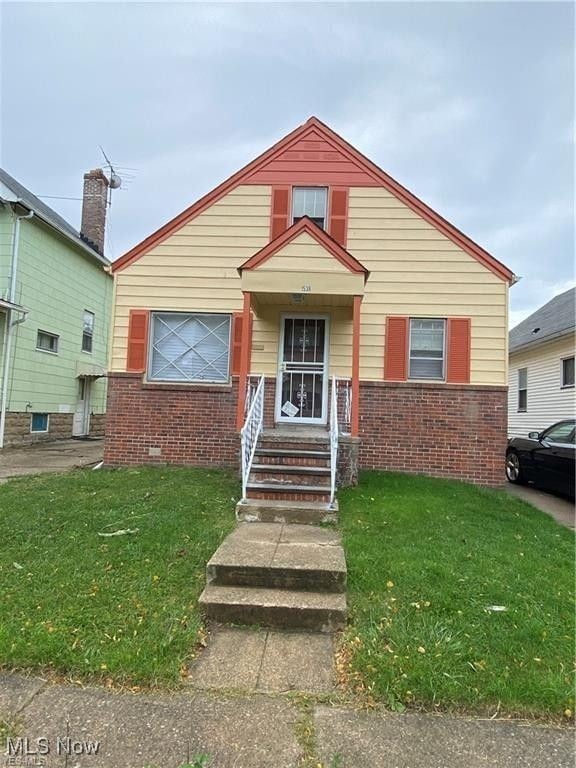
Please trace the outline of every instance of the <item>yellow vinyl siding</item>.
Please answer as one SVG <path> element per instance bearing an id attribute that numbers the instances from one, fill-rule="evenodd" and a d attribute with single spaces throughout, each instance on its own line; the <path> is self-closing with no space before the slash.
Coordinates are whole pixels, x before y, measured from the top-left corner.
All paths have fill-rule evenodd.
<path id="1" fill-rule="evenodd" d="M 371 272 L 362 302 L 360 372 L 361 379 L 381 380 L 383 376 L 385 317 L 390 314 L 427 317 L 471 316 L 471 384 L 507 385 L 507 286 L 504 282 L 383 188 L 352 188 L 350 192 L 347 249 Z"/>
<path id="2" fill-rule="evenodd" d="M 136 308 L 182 311 L 238 312 L 242 307 L 242 295 L 237 267 L 269 242 L 270 214 L 270 187 L 246 185 L 236 188 L 129 266 L 115 274 L 116 296 L 113 343 L 111 353 L 111 371 L 125 371 L 129 309 Z"/>
<path id="3" fill-rule="evenodd" d="M 258 271 L 274 270 L 296 272 L 306 272 L 310 270 L 314 272 L 324 272 L 350 274 L 350 271 L 322 246 L 308 234 L 304 232 L 266 260 L 258 267 Z"/>
<path id="4" fill-rule="evenodd" d="M 461 316 L 472 317 L 471 379 L 474 384 L 507 384 L 507 284 L 382 188 L 354 188 L 350 189 L 347 249 L 372 273 L 365 286 L 361 314 L 361 379 L 378 380 L 383 378 L 385 318 L 391 314 L 438 317 Z M 242 307 L 241 279 L 236 269 L 269 242 L 271 192 L 268 186 L 241 185 L 115 276 L 115 306 L 111 367 L 112 371 L 125 371 L 128 315 L 131 308 L 183 311 L 239 312 Z M 334 306 L 340 297 L 324 298 L 314 284 L 303 305 L 288 305 L 290 291 L 309 282 L 308 275 L 317 274 L 316 283 L 326 278 L 347 280 L 355 277 L 305 232 L 253 272 L 278 282 L 286 296 L 269 296 L 256 297 L 252 361 L 252 372 L 276 376 L 281 312 L 330 315 L 330 374 L 350 376 L 352 329 L 352 306 Z M 350 293 L 363 293 L 354 280 L 345 284 Z"/>

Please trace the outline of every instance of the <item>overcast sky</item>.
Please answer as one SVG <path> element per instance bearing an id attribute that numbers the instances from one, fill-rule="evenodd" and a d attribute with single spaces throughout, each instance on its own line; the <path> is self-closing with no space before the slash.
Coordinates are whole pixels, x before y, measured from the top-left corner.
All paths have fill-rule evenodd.
<path id="1" fill-rule="evenodd" d="M 365 154 L 523 278 L 511 291 L 512 325 L 557 293 L 574 284 L 573 202 L 574 6 L 570 3 L 289 3 L 263 4 L 79 3 L 3 3 L 1 10 L 1 160 L 4 168 L 37 195 L 80 197 L 83 172 L 102 163 L 99 144 L 117 165 L 137 169 L 112 199 L 106 255 L 115 259 L 314 113 Z M 80 201 L 44 199 L 74 226 L 80 226 Z"/>

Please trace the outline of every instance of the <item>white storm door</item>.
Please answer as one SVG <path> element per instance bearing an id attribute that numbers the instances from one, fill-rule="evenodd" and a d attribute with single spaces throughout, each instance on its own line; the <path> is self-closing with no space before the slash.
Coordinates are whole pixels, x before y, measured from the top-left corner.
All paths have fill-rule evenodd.
<path id="1" fill-rule="evenodd" d="M 73 436 L 78 437 L 88 436 L 90 429 L 91 404 L 90 400 L 91 394 L 91 379 L 82 376 L 79 380 L 79 398 L 76 405 L 76 409 L 73 418 Z"/>
<path id="2" fill-rule="evenodd" d="M 328 372 L 329 326 L 328 316 L 291 315 L 281 317 L 279 364 L 276 391 L 276 421 L 284 423 L 315 424 L 327 424 Z"/>

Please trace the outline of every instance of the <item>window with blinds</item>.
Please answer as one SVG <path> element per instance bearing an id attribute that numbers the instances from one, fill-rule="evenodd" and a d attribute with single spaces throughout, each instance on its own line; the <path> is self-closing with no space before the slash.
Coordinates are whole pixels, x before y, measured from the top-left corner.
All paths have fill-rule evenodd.
<path id="1" fill-rule="evenodd" d="M 525 367 L 518 370 L 518 406 L 517 408 L 518 412 L 527 412 L 527 396 L 528 388 L 527 373 L 528 369 Z"/>
<path id="2" fill-rule="evenodd" d="M 293 192 L 292 208 L 293 224 L 306 215 L 321 228 L 325 228 L 327 209 L 327 188 L 319 187 L 294 187 Z"/>
<path id="3" fill-rule="evenodd" d="M 444 379 L 445 361 L 445 319 L 426 319 L 412 318 L 410 324 L 409 377 L 413 379 Z"/>
<path id="4" fill-rule="evenodd" d="M 152 318 L 152 334 L 149 373 L 150 380 L 163 381 L 224 383 L 229 381 L 230 336 L 231 332 L 231 316 L 226 314 L 182 313 L 153 313 Z"/>

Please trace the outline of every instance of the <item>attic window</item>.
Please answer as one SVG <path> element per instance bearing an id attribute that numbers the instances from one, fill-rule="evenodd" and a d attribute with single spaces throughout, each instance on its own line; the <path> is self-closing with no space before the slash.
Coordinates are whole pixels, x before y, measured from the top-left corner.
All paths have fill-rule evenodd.
<path id="1" fill-rule="evenodd" d="M 325 228 L 327 205 L 327 188 L 323 187 L 293 187 L 292 207 L 293 223 L 295 223 L 305 216 L 309 217 L 315 223 L 323 229 Z"/>

